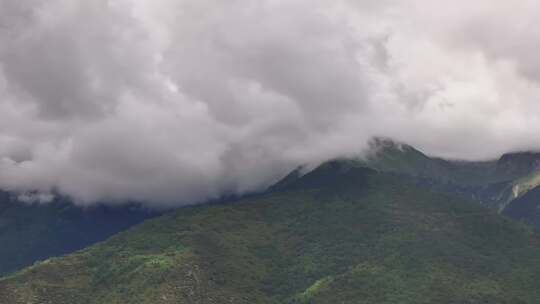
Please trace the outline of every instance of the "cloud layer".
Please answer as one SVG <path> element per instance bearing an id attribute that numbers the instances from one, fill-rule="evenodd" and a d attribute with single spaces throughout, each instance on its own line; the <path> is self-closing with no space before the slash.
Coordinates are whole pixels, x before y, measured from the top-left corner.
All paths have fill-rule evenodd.
<path id="1" fill-rule="evenodd" d="M 52 191 L 68 195 L 81 204 L 136 200 L 160 207 L 204 201 L 224 194 L 239 193 L 264 187 L 300 163 L 316 163 L 329 158 L 361 153 L 371 136 L 386 136 L 415 145 L 428 153 L 444 157 L 472 159 L 490 158 L 511 150 L 540 149 L 540 56 L 540 30 L 534 23 L 540 16 L 540 2 L 524 0 L 513 4 L 483 0 L 446 3 L 423 0 L 334 0 L 240 0 L 222 1 L 200 0 L 99 0 L 89 1 L 57 0 L 0 0 L 0 188 L 47 197 Z"/>

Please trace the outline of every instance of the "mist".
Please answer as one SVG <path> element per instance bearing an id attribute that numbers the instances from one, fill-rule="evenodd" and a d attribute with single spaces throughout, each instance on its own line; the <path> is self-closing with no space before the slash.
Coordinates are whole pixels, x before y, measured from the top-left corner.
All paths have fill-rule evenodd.
<path id="1" fill-rule="evenodd" d="M 414 146 L 431 155 L 468 160 L 490 159 L 509 151 L 540 149 L 540 56 L 540 28 L 534 25 L 540 16 L 539 1 L 497 2 L 484 0 L 444 2 L 423 0 L 380 1 L 264 0 L 199 1 L 169 0 L 21 0 L 0 0 L 0 189 L 22 193 L 27 200 L 49 201 L 53 192 L 66 195 L 82 206 L 102 202 L 140 201 L 151 207 L 172 207 L 263 189 L 300 164 L 316 164 L 334 157 L 363 155 L 372 136 L 388 137 Z"/>

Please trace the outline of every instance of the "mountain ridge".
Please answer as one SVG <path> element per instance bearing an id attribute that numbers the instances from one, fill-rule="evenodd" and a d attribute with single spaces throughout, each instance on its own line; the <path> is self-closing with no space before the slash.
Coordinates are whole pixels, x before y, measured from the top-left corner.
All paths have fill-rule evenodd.
<path id="1" fill-rule="evenodd" d="M 392 140 L 379 138 L 372 140 L 370 153 L 364 158 L 341 158 L 326 162 L 311 172 L 302 167 L 296 168 L 262 194 L 253 193 L 244 197 L 249 197 L 284 191 L 293 187 L 307 187 L 309 184 L 298 185 L 299 180 L 320 188 L 333 187 L 336 193 L 349 186 L 347 174 L 356 170 L 369 170 L 396 175 L 418 186 L 479 202 L 484 205 L 516 220 L 525 222 L 540 230 L 540 214 L 530 211 L 526 214 L 512 210 L 526 210 L 519 206 L 528 192 L 536 189 L 540 184 L 540 172 L 532 165 L 540 163 L 540 154 L 533 152 L 506 153 L 497 160 L 482 162 L 453 161 L 428 156 L 410 145 L 398 143 Z M 0 239 L 6 248 L 1 255 L 0 274 L 6 274 L 43 259 L 72 252 L 93 244 L 158 214 L 142 212 L 125 207 L 108 207 L 104 206 L 93 207 L 85 211 L 74 206 L 66 199 L 57 200 L 51 204 L 37 205 L 16 203 L 8 192 L 0 192 L 0 227 L 4 227 Z M 321 175 L 318 180 L 311 173 L 321 174 L 322 170 L 338 170 L 341 175 L 339 179 L 333 180 Z M 219 200 L 219 205 L 236 199 L 228 198 Z M 526 206 L 534 206 L 530 201 Z"/>
<path id="2" fill-rule="evenodd" d="M 422 187 L 394 173 L 387 173 L 334 161 L 322 165 L 279 190 L 220 205 L 202 205 L 183 208 L 133 227 L 105 241 L 70 255 L 50 259 L 0 280 L 0 302 L 34 304 L 48 302 L 59 304 L 80 302 L 93 303 L 267 303 L 392 303 L 536 303 L 540 295 L 540 248 L 538 237 L 527 228 L 473 202 Z"/>

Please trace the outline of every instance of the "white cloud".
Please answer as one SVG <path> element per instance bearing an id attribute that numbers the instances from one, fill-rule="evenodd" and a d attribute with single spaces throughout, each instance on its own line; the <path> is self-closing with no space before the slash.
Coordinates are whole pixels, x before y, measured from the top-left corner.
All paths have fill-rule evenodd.
<path id="1" fill-rule="evenodd" d="M 206 200 L 220 195 L 255 190 L 271 182 L 298 164 L 318 162 L 332 157 L 360 153 L 372 135 L 394 137 L 438 156 L 473 159 L 491 158 L 510 150 L 540 149 L 540 139 L 535 135 L 540 128 L 539 80 L 540 60 L 535 52 L 540 46 L 539 31 L 534 22 L 539 16 L 538 2 L 457 1 L 446 3 L 423 0 L 383 1 L 263 0 L 259 1 L 109 0 L 83 1 L 61 0 L 0 0 L 0 188 L 28 193 L 46 194 L 57 190 L 83 204 L 99 201 L 141 200 L 156 205 L 176 205 Z"/>

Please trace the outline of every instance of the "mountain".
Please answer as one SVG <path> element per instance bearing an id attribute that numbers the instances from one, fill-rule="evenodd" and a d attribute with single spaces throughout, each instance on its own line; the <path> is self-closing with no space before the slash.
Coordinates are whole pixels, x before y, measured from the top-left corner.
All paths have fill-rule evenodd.
<path id="1" fill-rule="evenodd" d="M 507 216 L 517 220 L 522 221 L 536 228 L 537 231 L 540 231 L 540 187 L 536 187 L 514 200 L 503 210 L 503 214 Z"/>
<path id="2" fill-rule="evenodd" d="M 403 176 L 416 184 L 428 187 L 433 190 L 448 193 L 476 201 L 485 206 L 496 210 L 504 215 L 516 220 L 526 223 L 540 232 L 540 213 L 536 207 L 540 208 L 540 196 L 538 188 L 540 184 L 540 152 L 519 152 L 503 154 L 498 160 L 481 162 L 453 161 L 430 157 L 408 145 L 399 143 L 386 139 L 374 139 L 371 144 L 372 146 L 371 153 L 365 158 L 352 161 L 357 165 L 370 167 L 383 172 L 392 172 Z"/>
<path id="3" fill-rule="evenodd" d="M 526 223 L 540 232 L 540 152 L 519 152 L 503 154 L 498 160 L 481 162 L 459 161 L 453 161 L 430 157 L 408 145 L 395 142 L 391 140 L 376 138 L 371 142 L 372 152 L 365 158 L 353 160 L 348 160 L 359 166 L 367 166 L 383 172 L 391 172 L 401 175 L 418 184 L 434 190 L 452 194 L 476 201 L 485 206 L 497 210 L 504 215 L 516 220 Z"/>
<path id="4" fill-rule="evenodd" d="M 418 183 L 436 190 L 451 193 L 475 200 L 488 207 L 496 209 L 500 212 L 512 201 L 535 187 L 540 186 L 540 153 L 534 152 L 519 152 L 503 154 L 498 160 L 477 162 L 467 161 L 454 161 L 431 157 L 406 144 L 397 143 L 388 139 L 375 138 L 371 143 L 371 152 L 366 157 L 355 160 L 361 166 L 366 166 L 384 172 L 393 172 L 414 180 Z"/>
<path id="5" fill-rule="evenodd" d="M 496 175 L 496 161 L 473 162 L 467 161 L 452 161 L 428 156 L 411 146 L 406 144 L 398 143 L 388 139 L 375 138 L 370 142 L 371 148 L 366 158 L 358 159 L 361 164 L 375 169 L 380 171 L 397 173 L 422 178 L 432 179 L 436 181 L 466 186 L 476 186 L 499 182 L 511 179 L 514 177 L 502 172 Z"/>
<path id="6" fill-rule="evenodd" d="M 57 304 L 70 303 L 290 303 L 439 303 L 537 303 L 540 298 L 540 241 L 531 230 L 467 199 L 431 190 L 399 174 L 380 171 L 359 166 L 356 162 L 335 161 L 324 164 L 306 175 L 295 174 L 271 192 L 219 205 L 203 205 L 183 208 L 137 225 L 102 242 L 72 254 L 46 260 L 0 280 L 0 303 L 53 303 Z"/>
<path id="7" fill-rule="evenodd" d="M 137 224 L 150 217 L 158 215 L 157 213 L 147 211 L 132 205 L 109 207 L 104 205 L 85 208 L 76 207 L 68 200 L 59 198 L 49 204 L 26 204 L 19 201 L 12 194 L 0 191 L 0 275 L 14 271 L 30 265 L 37 261 L 75 251 L 102 240 L 133 225 Z"/>
<path id="8" fill-rule="evenodd" d="M 504 154 L 497 162 L 497 170 L 499 173 L 516 176 L 524 176 L 540 170 L 540 152 L 532 152 L 520 152 Z"/>

